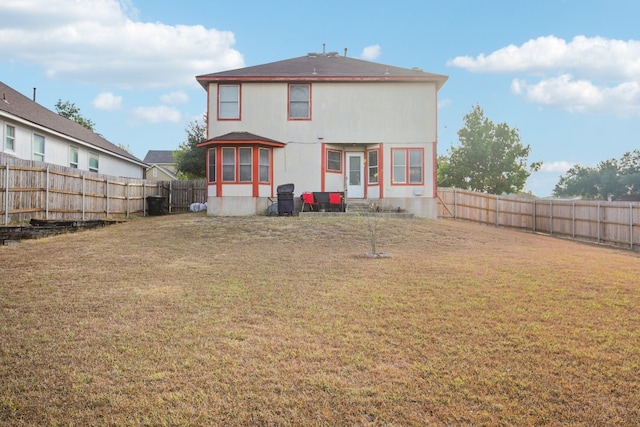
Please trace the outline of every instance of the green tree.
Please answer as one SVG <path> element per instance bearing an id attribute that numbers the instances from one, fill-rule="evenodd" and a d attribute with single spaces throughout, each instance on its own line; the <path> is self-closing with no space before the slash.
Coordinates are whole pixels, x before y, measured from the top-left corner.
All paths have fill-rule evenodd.
<path id="1" fill-rule="evenodd" d="M 438 184 L 442 186 L 454 187 L 494 194 L 512 194 L 520 192 L 524 187 L 531 172 L 539 170 L 542 164 L 541 162 L 532 163 L 528 168 L 527 161 L 530 151 L 530 146 L 524 146 L 521 142 L 518 129 L 512 129 L 505 123 L 495 124 L 485 116 L 479 105 L 475 105 L 469 113 L 464 116 L 465 126 L 458 131 L 460 146 L 449 148 L 449 156 L 440 156 L 438 162 Z"/>
<path id="2" fill-rule="evenodd" d="M 74 103 L 67 101 L 64 102 L 60 99 L 56 102 L 55 107 L 57 114 L 58 114 L 71 120 L 92 131 L 94 131 L 95 123 L 91 120 L 82 116 L 80 110 Z"/>
<path id="3" fill-rule="evenodd" d="M 567 171 L 566 175 L 561 176 L 553 191 L 554 195 L 558 197 L 580 197 L 586 199 L 595 199 L 606 200 L 610 198 L 616 199 L 626 195 L 640 195 L 640 150 L 634 150 L 623 155 L 621 159 L 609 159 L 601 162 L 594 167 L 586 167 L 575 165 Z"/>
<path id="4" fill-rule="evenodd" d="M 176 169 L 180 179 L 202 179 L 206 177 L 206 155 L 207 151 L 205 148 L 197 147 L 197 144 L 206 140 L 206 121 L 202 122 L 195 120 L 189 123 L 185 130 L 187 134 L 187 140 L 181 143 L 178 150 L 174 151 L 174 158 L 176 162 Z"/>

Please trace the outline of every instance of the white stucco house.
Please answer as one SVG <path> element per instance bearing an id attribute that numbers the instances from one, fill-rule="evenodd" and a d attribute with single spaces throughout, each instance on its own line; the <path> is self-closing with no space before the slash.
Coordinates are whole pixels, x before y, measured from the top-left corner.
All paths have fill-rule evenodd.
<path id="1" fill-rule="evenodd" d="M 144 178 L 145 169 L 148 165 L 131 154 L 97 134 L 70 120 L 46 108 L 0 81 L 0 134 L 2 138 L 0 142 L 0 152 L 20 159 L 38 161 L 108 175 L 135 178 Z"/>
<path id="2" fill-rule="evenodd" d="M 438 90 L 447 82 L 448 76 L 428 73 L 416 68 L 408 69 L 351 58 L 334 52 L 323 52 L 261 65 L 197 76 L 197 80 L 207 92 L 207 140 L 199 145 L 207 148 L 208 215 L 251 215 L 265 213 L 269 197 L 275 197 L 279 185 L 294 183 L 296 197 L 305 192 L 344 192 L 347 201 L 366 200 L 386 208 L 406 210 L 420 217 L 437 218 L 436 170 L 437 154 L 437 118 Z"/>

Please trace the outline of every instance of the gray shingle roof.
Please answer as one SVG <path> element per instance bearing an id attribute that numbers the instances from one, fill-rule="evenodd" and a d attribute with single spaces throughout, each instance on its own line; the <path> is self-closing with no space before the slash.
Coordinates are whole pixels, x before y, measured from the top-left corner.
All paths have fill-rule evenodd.
<path id="1" fill-rule="evenodd" d="M 144 166 L 141 160 L 95 133 L 73 121 L 66 118 L 44 107 L 18 92 L 2 82 L 0 82 L 0 110 L 18 117 L 32 123 L 49 129 L 72 138 L 79 140 L 127 159 Z"/>
<path id="2" fill-rule="evenodd" d="M 334 53 L 328 54 L 309 54 L 304 56 L 270 63 L 198 76 L 196 78 L 205 89 L 208 82 L 231 81 L 276 81 L 280 80 L 295 81 L 424 81 L 434 81 L 439 89 L 447 80 L 448 76 L 424 72 L 417 68 L 407 69 L 338 55 Z"/>
<path id="3" fill-rule="evenodd" d="M 279 141 L 264 137 L 248 132 L 231 132 L 226 134 L 209 139 L 198 144 L 200 147 L 212 145 L 219 143 L 227 143 L 231 142 L 240 143 L 255 143 L 283 147 L 285 144 Z"/>
<path id="4" fill-rule="evenodd" d="M 171 164 L 175 163 L 175 159 L 174 159 L 172 150 L 149 150 L 146 155 L 143 161 L 148 164 Z"/>

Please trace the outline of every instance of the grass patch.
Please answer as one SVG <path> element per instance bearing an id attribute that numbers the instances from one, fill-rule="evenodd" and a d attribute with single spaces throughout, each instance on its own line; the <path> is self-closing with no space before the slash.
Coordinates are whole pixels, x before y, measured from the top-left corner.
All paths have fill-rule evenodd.
<path id="1" fill-rule="evenodd" d="M 424 425 L 430 423 L 460 425 L 634 425 L 640 417 L 640 265 L 637 254 L 461 222 L 389 219 L 376 244 L 393 257 L 373 259 L 362 256 L 369 248 L 364 222 L 354 217 L 301 218 L 295 217 L 210 218 L 198 213 L 140 219 L 100 229 L 0 247 L 0 385 L 0 425 L 113 425 L 117 426 L 208 425 Z"/>

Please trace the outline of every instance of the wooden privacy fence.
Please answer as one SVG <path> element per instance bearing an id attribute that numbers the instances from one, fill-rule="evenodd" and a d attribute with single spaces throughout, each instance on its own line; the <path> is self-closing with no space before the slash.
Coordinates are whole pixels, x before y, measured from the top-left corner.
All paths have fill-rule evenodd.
<path id="1" fill-rule="evenodd" d="M 157 181 L 109 176 L 45 163 L 18 159 L 0 154 L 0 214 L 4 225 L 14 222 L 24 222 L 33 218 L 49 220 L 82 220 L 99 219 L 107 217 L 128 217 L 134 215 L 145 215 L 147 210 L 146 197 L 158 195 L 163 196 L 166 202 L 165 208 L 167 212 L 186 212 L 192 202 L 206 203 L 206 185 L 204 180 L 196 181 Z"/>
<path id="2" fill-rule="evenodd" d="M 499 196 L 451 188 L 438 188 L 438 217 L 461 219 L 485 224 L 529 230 L 578 240 L 628 248 L 634 250 L 640 250 L 640 202 L 616 202 L 549 199 L 533 199 Z"/>

